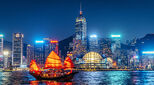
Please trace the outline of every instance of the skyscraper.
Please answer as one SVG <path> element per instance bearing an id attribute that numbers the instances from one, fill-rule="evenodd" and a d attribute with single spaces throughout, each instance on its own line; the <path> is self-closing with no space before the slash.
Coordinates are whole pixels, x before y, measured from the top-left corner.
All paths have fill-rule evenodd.
<path id="1" fill-rule="evenodd" d="M 74 43 L 73 48 L 73 54 L 76 58 L 80 58 L 84 56 L 82 55 L 85 55 L 87 48 L 87 26 L 86 19 L 84 16 L 83 18 L 81 6 L 80 4 L 80 15 L 76 18 L 75 31 L 75 36 L 73 40 L 73 45 Z"/>
<path id="2" fill-rule="evenodd" d="M 39 40 L 35 41 L 34 50 L 34 60 L 36 60 L 36 62 L 39 66 L 43 66 L 45 62 L 45 42 L 42 40 L 37 41 Z"/>
<path id="3" fill-rule="evenodd" d="M 8 62 L 9 58 L 9 52 L 10 51 L 7 50 L 3 51 L 4 59 L 4 64 L 3 68 L 8 68 L 9 67 L 8 63 L 9 65 L 9 60 Z"/>
<path id="4" fill-rule="evenodd" d="M 3 50 L 4 62 L 4 66 L 2 67 L 6 68 L 10 68 L 12 65 L 12 42 L 4 40 L 3 45 Z"/>
<path id="5" fill-rule="evenodd" d="M 12 48 L 12 66 L 15 67 L 21 67 L 19 66 L 23 65 L 23 41 L 24 35 L 21 33 L 13 33 L 13 39 L 12 43 L 13 41 Z"/>
<path id="6" fill-rule="evenodd" d="M 50 38 L 44 38 L 43 41 L 44 39 L 45 47 L 45 58 L 47 58 L 47 57 L 50 53 L 51 51 L 55 51 L 56 54 L 60 54 L 58 52 L 58 40 L 54 40 Z"/>
<path id="7" fill-rule="evenodd" d="M 69 52 L 73 51 L 73 45 L 74 47 L 73 41 L 74 35 L 71 36 L 63 40 L 59 41 L 58 45 L 59 47 L 59 55 L 60 53 L 59 57 L 60 55 L 64 61 L 65 56 L 66 57 L 67 57 L 67 53 L 69 50 Z"/>
<path id="8" fill-rule="evenodd" d="M 120 55 L 122 54 L 121 51 L 121 45 L 120 38 L 121 40 L 121 35 L 111 35 L 112 40 L 111 49 L 113 54 L 112 59 L 116 61 L 118 66 L 118 67 L 122 67 L 123 65 L 122 64 L 122 60 L 126 59 L 125 58 L 125 57 Z"/>
<path id="9" fill-rule="evenodd" d="M 3 59 L 4 61 L 3 54 L 3 34 L 0 34 L 0 68 L 3 68 Z"/>
<path id="10" fill-rule="evenodd" d="M 27 52 L 26 50 L 27 54 L 27 65 L 29 66 L 30 63 L 33 58 L 34 60 L 34 47 L 32 45 L 28 44 L 27 47 Z"/>
<path id="11" fill-rule="evenodd" d="M 75 31 L 75 39 L 77 40 L 81 40 L 83 45 L 86 45 L 87 37 L 87 26 L 86 19 L 84 16 L 83 18 L 81 6 L 80 4 L 80 15 L 76 18 Z"/>
<path id="12" fill-rule="evenodd" d="M 46 59 L 49 55 L 51 51 L 54 51 L 57 55 L 58 53 L 58 41 L 57 40 L 53 40 L 50 38 L 44 38 L 43 40 L 37 41 L 35 42 L 34 49 L 34 58 L 32 59 L 35 59 L 37 63 L 41 66 L 44 66 Z"/>

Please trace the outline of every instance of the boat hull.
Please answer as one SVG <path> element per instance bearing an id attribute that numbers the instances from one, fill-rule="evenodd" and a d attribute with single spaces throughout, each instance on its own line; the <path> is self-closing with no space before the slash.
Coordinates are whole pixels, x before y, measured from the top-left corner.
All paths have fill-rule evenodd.
<path id="1" fill-rule="evenodd" d="M 38 80 L 51 80 L 64 81 L 69 81 L 74 78 L 72 77 L 77 73 L 79 72 L 74 72 L 72 73 L 63 75 L 59 77 L 42 77 L 42 76 L 37 74 L 31 73 L 30 74 L 36 78 Z"/>

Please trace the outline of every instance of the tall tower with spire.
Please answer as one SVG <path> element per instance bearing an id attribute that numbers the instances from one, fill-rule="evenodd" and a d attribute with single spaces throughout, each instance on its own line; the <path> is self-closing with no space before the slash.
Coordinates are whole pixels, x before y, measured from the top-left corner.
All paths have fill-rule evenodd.
<path id="1" fill-rule="evenodd" d="M 73 42 L 74 46 L 73 44 L 73 56 L 75 56 L 77 58 L 82 58 L 83 56 L 84 55 L 85 55 L 87 47 L 87 26 L 86 19 L 87 18 L 83 17 L 82 6 L 80 2 L 80 13 L 78 17 L 76 18 L 75 29 L 75 36 Z"/>
<path id="2" fill-rule="evenodd" d="M 75 31 L 76 38 L 77 40 L 81 40 L 84 45 L 86 41 L 87 31 L 87 26 L 86 19 L 87 18 L 83 17 L 82 6 L 80 3 L 80 15 L 76 18 Z"/>

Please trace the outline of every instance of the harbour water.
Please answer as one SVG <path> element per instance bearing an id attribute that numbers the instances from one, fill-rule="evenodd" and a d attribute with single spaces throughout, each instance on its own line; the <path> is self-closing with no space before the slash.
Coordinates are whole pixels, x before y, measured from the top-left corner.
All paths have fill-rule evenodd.
<path id="1" fill-rule="evenodd" d="M 37 80 L 27 72 L 0 72 L 0 85 L 33 85 L 154 85 L 154 71 L 98 71 L 94 72 L 82 71 L 77 74 L 76 74 L 72 80 L 72 81 L 61 82 L 53 81 L 39 81 Z"/>

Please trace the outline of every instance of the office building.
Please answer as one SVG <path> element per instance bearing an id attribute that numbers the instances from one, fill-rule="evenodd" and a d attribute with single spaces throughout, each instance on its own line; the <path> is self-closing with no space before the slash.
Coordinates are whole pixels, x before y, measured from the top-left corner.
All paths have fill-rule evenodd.
<path id="1" fill-rule="evenodd" d="M 12 47 L 12 66 L 15 67 L 21 67 L 19 66 L 23 65 L 23 41 L 24 35 L 21 33 L 13 33 Z"/>
<path id="2" fill-rule="evenodd" d="M 86 19 L 87 18 L 83 17 L 82 9 L 81 8 L 81 4 L 80 6 L 80 15 L 76 18 L 75 31 L 75 35 L 73 41 L 73 54 L 75 58 L 81 58 L 86 54 L 87 50 L 87 24 Z"/>
<path id="3" fill-rule="evenodd" d="M 3 34 L 0 34 L 0 68 L 3 68 L 4 59 L 3 52 Z"/>

